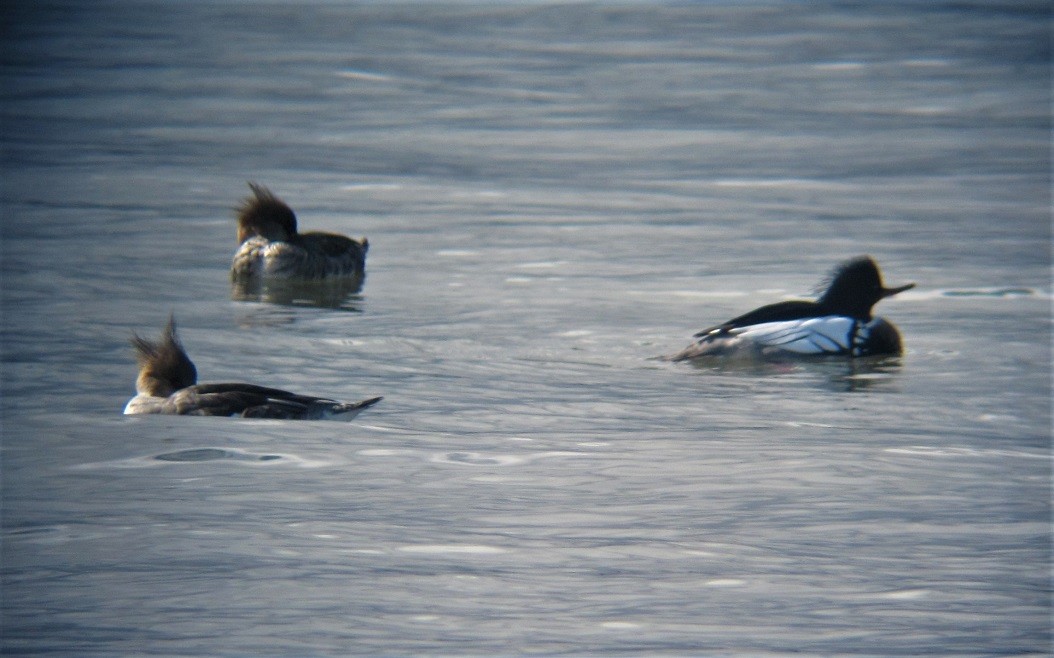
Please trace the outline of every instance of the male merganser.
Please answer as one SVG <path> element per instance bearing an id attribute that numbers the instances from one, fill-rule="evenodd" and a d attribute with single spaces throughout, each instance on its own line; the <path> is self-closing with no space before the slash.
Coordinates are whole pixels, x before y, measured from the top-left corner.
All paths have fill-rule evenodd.
<path id="1" fill-rule="evenodd" d="M 159 414 L 213 416 L 232 416 L 308 420 L 332 420 L 349 421 L 365 409 L 379 402 L 383 398 L 377 397 L 354 403 L 343 403 L 329 399 L 299 395 L 282 390 L 241 383 L 196 384 L 197 376 L 196 369 L 184 350 L 177 336 L 174 318 L 170 317 L 159 342 L 152 342 L 133 334 L 132 342 L 140 369 L 136 383 L 137 395 L 127 403 L 123 414 Z"/>
<path id="2" fill-rule="evenodd" d="M 877 264 L 868 256 L 861 256 L 842 263 L 832 272 L 829 285 L 818 301 L 787 301 L 767 305 L 695 334 L 696 342 L 668 358 L 674 362 L 705 357 L 743 356 L 757 358 L 786 356 L 833 355 L 856 357 L 900 354 L 902 350 L 900 336 L 894 325 L 881 318 L 873 318 L 871 312 L 873 306 L 882 299 L 914 287 L 914 283 L 891 288 L 884 288 Z"/>
<path id="3" fill-rule="evenodd" d="M 319 232 L 298 233 L 296 216 L 290 207 L 264 186 L 249 182 L 254 197 L 247 198 L 238 209 L 238 241 L 240 246 L 233 259 L 231 275 L 236 280 L 259 277 L 287 279 L 322 279 L 336 277 L 362 278 L 369 244 L 366 239 L 356 240 L 338 234 Z"/>

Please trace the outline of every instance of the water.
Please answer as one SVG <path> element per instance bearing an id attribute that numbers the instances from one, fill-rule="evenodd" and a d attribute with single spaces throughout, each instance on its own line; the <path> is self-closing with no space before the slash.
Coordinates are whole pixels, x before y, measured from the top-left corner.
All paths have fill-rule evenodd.
<path id="1" fill-rule="evenodd" d="M 3 630 L 4 655 L 695 654 L 1046 654 L 1050 649 L 1050 432 L 1049 9 L 1042 3 L 957 4 L 437 4 L 101 3 L 6 6 L 2 78 Z M 876 256 L 889 283 L 918 282 L 918 288 L 877 306 L 905 335 L 904 358 L 854 366 L 841 362 L 762 368 L 695 367 L 653 360 L 684 347 L 694 331 L 768 302 L 808 293 L 835 262 L 864 252 Z M 120 416 L 135 381 L 129 334 L 157 335 L 171 311 L 204 382 L 238 379 L 351 400 L 384 394 L 385 400 L 350 424 Z M 235 246 L 232 209 L 247 192 L 246 179 L 269 185 L 298 211 L 303 228 L 369 236 L 368 278 L 361 292 L 267 291 L 259 298 L 232 297 L 226 271 Z"/>

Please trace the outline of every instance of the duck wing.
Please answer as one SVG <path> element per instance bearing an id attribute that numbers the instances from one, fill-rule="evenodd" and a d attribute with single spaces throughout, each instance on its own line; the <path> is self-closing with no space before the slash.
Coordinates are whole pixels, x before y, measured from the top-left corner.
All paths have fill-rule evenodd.
<path id="1" fill-rule="evenodd" d="M 759 324 L 803 319 L 816 316 L 818 312 L 818 306 L 815 302 L 795 300 L 775 303 L 766 305 L 722 323 L 697 332 L 693 337 L 698 338 L 715 333 L 726 332 L 734 328 L 745 327 Z"/>
<path id="2" fill-rule="evenodd" d="M 350 420 L 363 410 L 379 402 L 383 398 L 377 397 L 355 403 L 344 403 L 330 399 L 296 394 L 285 390 L 241 383 L 216 383 L 195 385 L 176 392 L 165 401 L 164 413 L 215 416 L 240 416 L 254 418 L 322 420 Z"/>
<path id="3" fill-rule="evenodd" d="M 166 400 L 164 413 L 213 416 L 232 416 L 243 415 L 252 410 L 253 417 L 288 418 L 303 417 L 309 406 L 319 402 L 338 403 L 328 400 L 295 394 L 284 390 L 242 383 L 215 383 L 194 385 L 177 391 Z"/>
<path id="4" fill-rule="evenodd" d="M 266 400 L 277 400 L 305 404 L 324 399 L 313 396 L 300 395 L 285 390 L 243 383 L 212 383 L 210 384 L 199 384 L 189 387 L 200 394 L 215 394 L 238 393 L 257 396 Z"/>
<path id="5" fill-rule="evenodd" d="M 323 232 L 309 232 L 298 235 L 301 246 L 333 258 L 345 257 L 351 254 L 361 258 L 363 251 L 363 243 L 343 235 Z"/>
<path id="6" fill-rule="evenodd" d="M 162 403 L 161 413 L 184 415 L 215 416 L 227 416 L 238 415 L 248 408 L 267 403 L 268 399 L 267 395 L 233 389 L 221 390 L 212 385 L 204 387 L 208 390 L 201 390 L 202 386 L 191 386 L 175 392 Z"/>

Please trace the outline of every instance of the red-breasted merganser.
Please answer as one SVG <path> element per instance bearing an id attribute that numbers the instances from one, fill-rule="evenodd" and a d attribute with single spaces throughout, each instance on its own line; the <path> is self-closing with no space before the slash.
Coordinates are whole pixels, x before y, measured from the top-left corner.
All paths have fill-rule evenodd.
<path id="1" fill-rule="evenodd" d="M 365 259 L 369 244 L 365 238 L 357 240 L 333 233 L 318 232 L 298 233 L 296 216 L 288 205 L 263 186 L 249 182 L 253 196 L 246 199 L 237 210 L 239 247 L 233 259 L 231 273 L 234 280 L 242 280 L 260 277 L 282 279 L 325 279 L 341 277 L 360 278 L 364 277 Z"/>
<path id="2" fill-rule="evenodd" d="M 137 395 L 127 403 L 123 414 L 158 414 L 316 420 L 351 420 L 363 410 L 379 402 L 383 398 L 377 397 L 354 403 L 344 403 L 329 399 L 294 394 L 288 391 L 241 383 L 196 384 L 197 372 L 177 336 L 174 318 L 170 317 L 159 341 L 153 342 L 133 334 L 132 342 L 140 369 L 136 383 Z"/>
<path id="3" fill-rule="evenodd" d="M 668 357 L 672 362 L 702 358 L 735 356 L 753 358 L 833 355 L 855 357 L 901 354 L 902 348 L 900 335 L 895 326 L 883 319 L 872 317 L 872 308 L 880 300 L 915 287 L 911 283 L 892 288 L 884 288 L 877 264 L 870 256 L 861 256 L 841 263 L 831 274 L 829 287 L 817 301 L 786 301 L 767 305 L 695 334 L 696 341 L 680 352 Z"/>

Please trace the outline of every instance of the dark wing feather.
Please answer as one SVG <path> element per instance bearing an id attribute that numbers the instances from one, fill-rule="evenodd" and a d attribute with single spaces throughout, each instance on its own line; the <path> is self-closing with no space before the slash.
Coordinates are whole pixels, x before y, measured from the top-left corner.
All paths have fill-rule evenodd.
<path id="1" fill-rule="evenodd" d="M 196 387 L 189 387 L 172 394 L 164 403 L 162 413 L 185 415 L 216 416 L 227 416 L 238 415 L 247 408 L 266 403 L 268 397 L 246 392 L 231 391 L 210 393 L 198 391 Z"/>
<path id="2" fill-rule="evenodd" d="M 165 413 L 214 416 L 244 415 L 250 417 L 285 418 L 296 418 L 302 416 L 307 408 L 314 403 L 337 403 L 332 400 L 295 394 L 284 390 L 243 383 L 210 383 L 188 387 L 173 394 L 165 403 Z"/>
<path id="3" fill-rule="evenodd" d="M 199 384 L 191 387 L 199 393 L 242 393 L 254 395 L 264 400 L 284 401 L 299 404 L 305 406 L 315 402 L 323 401 L 328 402 L 336 402 L 333 400 L 297 394 L 284 390 L 244 383 L 213 383 L 209 384 Z"/>
<path id="4" fill-rule="evenodd" d="M 307 232 L 299 235 L 301 245 L 316 249 L 327 256 L 335 258 L 345 256 L 349 251 L 362 252 L 362 243 L 342 235 L 322 232 Z"/>
<path id="5" fill-rule="evenodd" d="M 694 337 L 698 338 L 716 331 L 726 331 L 730 329 L 770 322 L 775 322 L 800 319 L 815 316 L 818 312 L 817 303 L 809 301 L 785 301 L 764 306 L 715 326 L 710 327 L 694 334 Z"/>

